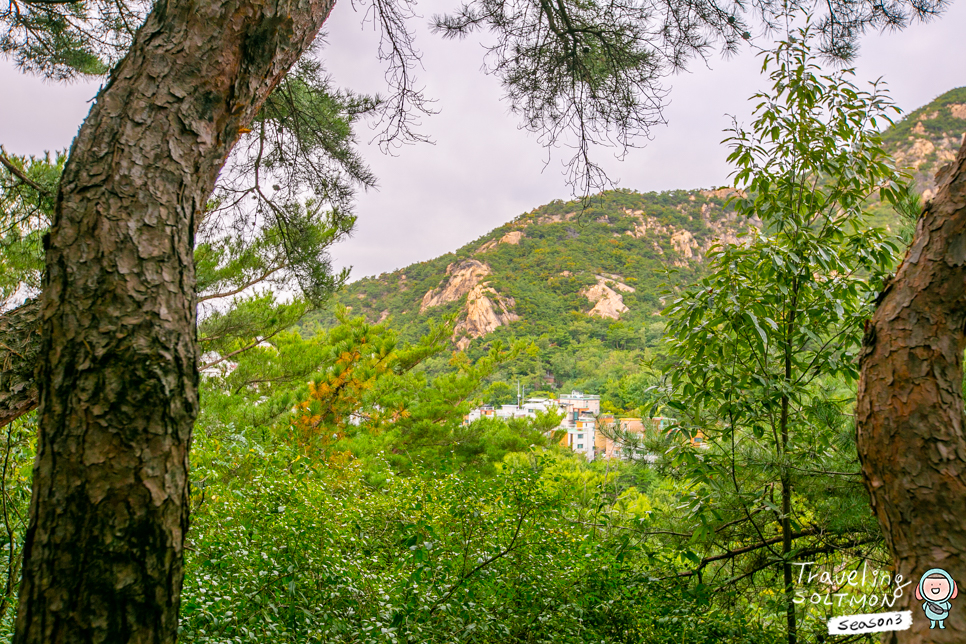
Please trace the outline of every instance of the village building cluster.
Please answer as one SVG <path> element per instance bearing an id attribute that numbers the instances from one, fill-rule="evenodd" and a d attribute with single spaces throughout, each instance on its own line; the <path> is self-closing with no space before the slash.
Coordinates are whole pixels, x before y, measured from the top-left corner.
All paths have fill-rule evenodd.
<path id="1" fill-rule="evenodd" d="M 644 418 L 636 417 L 616 417 L 612 414 L 601 414 L 599 395 L 573 391 L 569 394 L 562 394 L 556 398 L 529 398 L 518 403 L 498 406 L 484 405 L 472 410 L 464 419 L 467 424 L 483 418 L 489 418 L 506 420 L 513 418 L 536 418 L 538 412 L 554 411 L 564 416 L 555 433 L 560 436 L 560 444 L 586 457 L 589 461 L 602 458 L 653 460 L 654 456 L 644 452 L 641 443 L 649 435 L 656 435 L 668 432 L 675 423 L 674 419 L 663 417 Z M 699 435 L 689 439 L 694 447 L 704 447 L 703 438 Z"/>

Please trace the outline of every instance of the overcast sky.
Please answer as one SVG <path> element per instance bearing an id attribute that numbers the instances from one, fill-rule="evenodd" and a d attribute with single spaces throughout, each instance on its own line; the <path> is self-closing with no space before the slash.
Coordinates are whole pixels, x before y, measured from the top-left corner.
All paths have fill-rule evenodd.
<path id="1" fill-rule="evenodd" d="M 451 251 L 537 205 L 572 194 L 562 174 L 563 153 L 546 150 L 509 115 L 498 80 L 482 74 L 483 50 L 478 40 L 445 41 L 425 29 L 431 15 L 448 7 L 434 0 L 417 6 L 424 18 L 414 23 L 423 66 L 418 78 L 440 113 L 424 119 L 420 130 L 436 143 L 407 146 L 389 157 L 369 142 L 375 133 L 364 129 L 358 132 L 363 154 L 378 178 L 379 187 L 357 197 L 358 222 L 354 236 L 333 250 L 337 265 L 353 267 L 353 278 L 386 272 Z M 747 51 L 727 61 L 717 58 L 693 64 L 689 72 L 666 79 L 670 94 L 665 112 L 668 125 L 656 127 L 645 148 L 634 150 L 620 163 L 604 150 L 607 169 L 620 186 L 644 192 L 721 185 L 728 180 L 727 152 L 720 142 L 733 114 L 746 123 L 750 112 L 747 98 L 765 86 L 758 59 Z M 944 16 L 927 24 L 915 24 L 902 32 L 865 36 L 856 66 L 858 80 L 886 79 L 894 101 L 908 112 L 952 88 L 966 85 L 965 1 L 955 1 Z M 0 141 L 10 153 L 31 154 L 68 147 L 90 106 L 99 84 L 56 85 L 19 74 L 10 63 L 0 59 Z M 384 68 L 375 55 L 378 37 L 346 0 L 340 0 L 325 28 L 328 42 L 321 55 L 336 84 L 359 92 L 385 93 Z"/>

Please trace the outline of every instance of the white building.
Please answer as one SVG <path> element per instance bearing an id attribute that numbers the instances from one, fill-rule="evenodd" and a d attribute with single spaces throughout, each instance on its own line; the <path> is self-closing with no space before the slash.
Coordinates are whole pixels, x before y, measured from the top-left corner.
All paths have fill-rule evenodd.
<path id="1" fill-rule="evenodd" d="M 576 391 L 554 398 L 529 398 L 521 405 L 502 405 L 498 410 L 491 405 L 484 405 L 471 411 L 464 421 L 469 424 L 481 418 L 535 418 L 538 412 L 554 411 L 565 415 L 559 427 L 567 432 L 566 436 L 561 438 L 560 443 L 575 452 L 583 454 L 588 460 L 594 460 L 603 437 L 599 436 L 596 428 L 597 418 L 600 413 L 600 396 Z"/>
<path id="2" fill-rule="evenodd" d="M 529 409 L 525 407 L 520 407 L 511 404 L 509 405 L 501 405 L 500 409 L 496 411 L 496 417 L 501 419 L 520 418 L 535 418 L 536 416 L 535 410 Z"/>
<path id="3" fill-rule="evenodd" d="M 589 462 L 595 459 L 595 445 L 597 437 L 596 424 L 596 416 L 587 412 L 583 412 L 570 419 L 567 425 L 562 424 L 567 430 L 566 444 L 572 451 L 583 454 Z"/>
<path id="4" fill-rule="evenodd" d="M 483 406 L 472 409 L 464 419 L 464 424 L 468 424 L 476 421 L 482 418 L 495 418 L 495 408 L 491 405 L 483 405 Z"/>
<path id="5" fill-rule="evenodd" d="M 470 411 L 464 420 L 466 425 L 482 418 L 490 418 L 506 420 L 513 418 L 536 418 L 536 410 L 540 407 L 519 407 L 516 405 L 503 405 L 498 409 L 491 405 L 484 405 Z"/>
<path id="6" fill-rule="evenodd" d="M 531 398 L 524 401 L 523 408 L 534 413 L 534 416 L 538 412 L 558 411 L 560 408 L 558 401 L 550 398 Z"/>

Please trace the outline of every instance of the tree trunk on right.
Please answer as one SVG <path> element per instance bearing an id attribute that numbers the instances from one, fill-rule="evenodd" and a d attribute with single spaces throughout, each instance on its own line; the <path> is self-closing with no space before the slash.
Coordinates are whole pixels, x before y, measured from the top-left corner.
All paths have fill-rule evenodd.
<path id="1" fill-rule="evenodd" d="M 913 610 L 913 628 L 885 635 L 885 641 L 894 644 L 966 642 L 966 437 L 964 433 L 963 382 L 964 323 L 966 319 L 966 143 L 954 163 L 942 171 L 938 194 L 921 215 L 911 248 L 890 285 L 883 291 L 873 318 L 868 322 L 862 356 L 856 415 L 858 448 L 864 479 L 898 573 L 908 585 L 893 610 Z M 922 574 L 932 568 L 944 568 L 960 586 L 960 596 L 954 600 L 944 629 L 932 629 L 914 593 Z"/>

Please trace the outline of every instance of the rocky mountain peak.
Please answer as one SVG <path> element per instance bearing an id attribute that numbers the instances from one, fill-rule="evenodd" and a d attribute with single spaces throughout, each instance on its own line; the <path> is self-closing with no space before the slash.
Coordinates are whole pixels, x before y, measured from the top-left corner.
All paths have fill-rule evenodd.
<path id="1" fill-rule="evenodd" d="M 516 302 L 511 298 L 502 296 L 482 280 L 493 272 L 490 266 L 475 259 L 467 259 L 460 262 L 455 262 L 447 265 L 446 274 L 450 277 L 444 284 L 425 293 L 420 308 L 420 313 L 424 313 L 429 309 L 467 297 L 459 322 L 454 330 L 453 339 L 459 349 L 465 349 L 473 339 L 490 333 L 500 326 L 520 319 L 512 310 Z M 520 234 L 509 233 L 499 243 L 519 244 Z"/>

